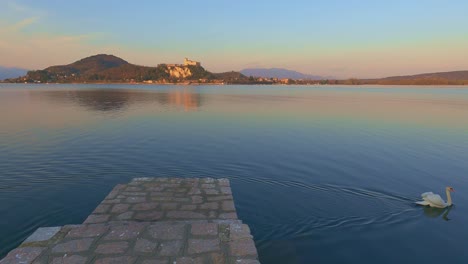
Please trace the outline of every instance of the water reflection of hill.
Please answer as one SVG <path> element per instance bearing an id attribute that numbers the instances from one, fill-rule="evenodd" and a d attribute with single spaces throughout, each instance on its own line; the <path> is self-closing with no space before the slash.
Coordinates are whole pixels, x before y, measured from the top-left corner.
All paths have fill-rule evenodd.
<path id="1" fill-rule="evenodd" d="M 49 102 L 54 103 L 66 104 L 70 103 L 84 107 L 89 110 L 109 112 L 116 111 L 122 111 L 131 106 L 135 106 L 147 104 L 152 104 L 156 103 L 161 106 L 168 107 L 173 106 L 183 108 L 184 111 L 190 111 L 197 110 L 202 104 L 202 96 L 189 89 L 182 89 L 168 90 L 163 92 L 159 91 L 126 90 L 122 89 L 100 89 L 84 90 L 59 90 L 37 91 L 30 91 L 31 98 L 45 99 Z"/>

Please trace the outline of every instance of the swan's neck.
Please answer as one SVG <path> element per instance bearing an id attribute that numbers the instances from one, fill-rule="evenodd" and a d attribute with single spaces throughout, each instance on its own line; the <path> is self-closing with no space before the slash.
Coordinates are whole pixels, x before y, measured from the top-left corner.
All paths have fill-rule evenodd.
<path id="1" fill-rule="evenodd" d="M 452 204 L 452 200 L 451 195 L 449 190 L 447 188 L 446 192 L 447 198 L 447 202 L 448 206 L 451 206 Z"/>

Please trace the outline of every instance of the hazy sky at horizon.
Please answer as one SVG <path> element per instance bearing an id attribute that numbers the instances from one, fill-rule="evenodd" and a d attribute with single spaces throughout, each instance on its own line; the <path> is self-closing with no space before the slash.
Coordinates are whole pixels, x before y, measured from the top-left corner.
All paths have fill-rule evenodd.
<path id="1" fill-rule="evenodd" d="M 288 1 L 247 0 L 229 1 L 202 0 L 154 1 L 98 1 L 84 0 L 75 2 L 46 0 L 0 0 L 0 65 L 39 69 L 52 65 L 67 64 L 82 58 L 99 53 L 113 54 L 133 63 L 143 65 L 156 65 L 160 63 L 180 63 L 185 56 L 200 61 L 206 69 L 216 72 L 256 67 L 280 67 L 317 75 L 345 78 L 352 77 L 373 77 L 441 71 L 468 70 L 468 1 L 457 0 L 449 1 L 424 0 L 402 1 L 341 0 L 323 1 L 294 0 Z"/>

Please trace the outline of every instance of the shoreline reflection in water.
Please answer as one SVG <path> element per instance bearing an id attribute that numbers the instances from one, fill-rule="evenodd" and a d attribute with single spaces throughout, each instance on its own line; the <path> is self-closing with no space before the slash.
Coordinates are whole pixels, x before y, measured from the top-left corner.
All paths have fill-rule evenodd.
<path id="1" fill-rule="evenodd" d="M 41 101 L 44 99 L 52 101 L 54 103 L 72 103 L 88 110 L 104 112 L 123 111 L 133 105 L 157 103 L 162 106 L 171 106 L 183 109 L 183 111 L 195 111 L 202 106 L 205 100 L 200 93 L 196 93 L 192 88 L 178 88 L 172 89 L 162 92 L 158 92 L 141 90 L 119 89 L 105 89 L 62 90 L 29 91 L 30 98 Z"/>

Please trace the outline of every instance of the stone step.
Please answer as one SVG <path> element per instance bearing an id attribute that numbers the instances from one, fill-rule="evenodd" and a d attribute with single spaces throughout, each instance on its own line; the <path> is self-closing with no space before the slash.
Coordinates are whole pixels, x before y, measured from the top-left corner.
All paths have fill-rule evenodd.
<path id="1" fill-rule="evenodd" d="M 217 179 L 205 178 L 201 179 L 165 178 L 138 178 L 125 185 L 117 185 L 111 192 L 84 222 L 87 223 L 100 223 L 112 221 L 153 221 L 186 220 L 231 219 L 237 219 L 237 215 L 229 182 L 227 179 Z"/>
<path id="2" fill-rule="evenodd" d="M 117 185 L 105 199 L 81 225 L 68 225 L 61 227 L 39 228 L 16 249 L 10 252 L 0 263 L 130 263 L 153 263 L 180 264 L 189 263 L 250 264 L 259 263 L 256 248 L 249 227 L 237 218 L 229 181 L 225 179 L 204 178 L 200 179 L 168 178 L 138 178 L 125 185 Z"/>
<path id="3" fill-rule="evenodd" d="M 175 263 L 257 263 L 257 252 L 248 226 L 240 223 L 222 223 L 197 221 L 193 223 L 185 222 L 159 222 L 155 223 L 143 222 L 107 223 L 64 226 L 60 228 L 40 228 L 26 241 L 18 248 L 9 253 L 0 263 L 116 263 Z M 51 232 L 56 234 L 50 236 Z"/>

